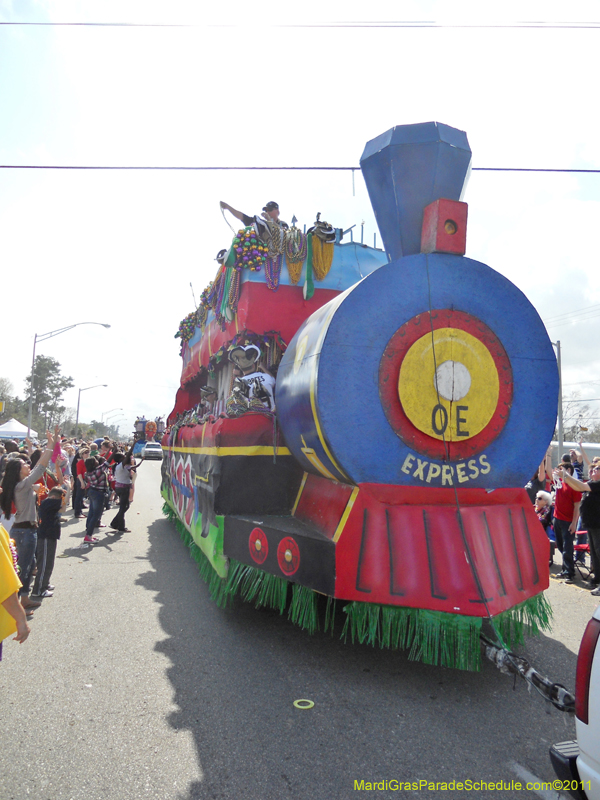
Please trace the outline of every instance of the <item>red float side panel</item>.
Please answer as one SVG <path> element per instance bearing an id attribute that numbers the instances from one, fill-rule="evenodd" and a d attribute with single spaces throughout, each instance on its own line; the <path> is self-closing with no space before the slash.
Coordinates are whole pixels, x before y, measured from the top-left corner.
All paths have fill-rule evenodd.
<path id="1" fill-rule="evenodd" d="M 454 488 L 432 488 L 428 486 L 413 486 L 409 487 L 390 484 L 383 484 L 363 483 L 360 488 L 367 492 L 378 502 L 390 505 L 417 505 L 421 506 L 435 504 L 456 505 L 456 496 Z M 530 506 L 533 514 L 533 508 L 529 502 L 525 489 L 519 487 L 494 489 L 492 492 L 481 488 L 458 488 L 458 496 L 461 507 L 468 506 L 480 506 L 505 505 L 515 503 L 519 504 L 526 503 Z"/>
<path id="2" fill-rule="evenodd" d="M 191 408 L 199 401 L 199 397 L 197 399 L 193 396 L 194 392 L 190 392 L 183 388 L 177 389 L 175 405 L 167 420 L 167 424 L 171 424 L 175 419 L 178 413 L 182 413 Z"/>
<path id="3" fill-rule="evenodd" d="M 265 415 L 249 412 L 238 418 L 225 418 L 192 427 L 184 426 L 178 432 L 178 446 L 183 447 L 224 448 L 235 448 L 240 452 L 231 454 L 252 455 L 252 450 L 259 448 L 272 448 L 274 435 L 273 420 Z M 284 444 L 278 427 L 277 432 L 277 446 L 283 448 Z"/>
<path id="4" fill-rule="evenodd" d="M 186 358 L 181 380 L 182 386 L 190 381 L 219 349 L 241 331 L 245 329 L 260 334 L 274 330 L 278 332 L 287 344 L 307 317 L 341 292 L 337 290 L 316 288 L 312 298 L 304 300 L 301 286 L 280 285 L 276 291 L 270 290 L 265 283 L 245 282 L 243 285 L 235 319 L 222 330 L 215 319 L 207 327 L 200 341 L 195 344 Z"/>
<path id="5" fill-rule="evenodd" d="M 333 539 L 352 494 L 352 487 L 312 475 L 308 473 L 295 513 L 295 517 L 313 526 L 327 537 Z"/>

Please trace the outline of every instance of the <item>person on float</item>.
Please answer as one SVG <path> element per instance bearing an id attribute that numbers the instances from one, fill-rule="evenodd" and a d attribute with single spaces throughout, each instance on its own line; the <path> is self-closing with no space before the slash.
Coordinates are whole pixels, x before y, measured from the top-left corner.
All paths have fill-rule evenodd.
<path id="1" fill-rule="evenodd" d="M 24 609 L 32 609 L 40 606 L 41 602 L 30 599 L 29 593 L 37 543 L 37 495 L 33 487 L 45 471 L 52 457 L 55 443 L 59 438 L 60 429 L 57 425 L 54 436 L 47 431 L 47 445 L 33 469 L 24 460 L 16 459 L 8 462 L 2 483 L 2 492 L 0 496 L 0 505 L 7 519 L 11 518 L 13 511 L 13 503 L 16 510 L 15 521 L 11 530 L 11 536 L 15 542 L 22 585 L 19 591 L 19 598 Z"/>
<path id="2" fill-rule="evenodd" d="M 261 354 L 260 348 L 256 345 L 251 344 L 246 346 L 240 345 L 234 346 L 229 352 L 229 358 L 242 373 L 236 380 L 247 388 L 245 394 L 250 402 L 254 399 L 260 401 L 265 408 L 272 412 L 275 412 L 275 400 L 274 396 L 275 380 L 272 375 L 257 367 Z"/>
<path id="3" fill-rule="evenodd" d="M 289 229 L 288 224 L 280 219 L 279 205 L 274 201 L 270 201 L 263 207 L 261 215 L 249 216 L 235 209 L 223 201 L 220 202 L 221 209 L 227 210 L 247 227 L 254 224 L 256 226 L 257 234 L 262 241 L 268 242 L 270 238 L 269 224 L 274 223 L 285 230 Z"/>
<path id="4" fill-rule="evenodd" d="M 200 402 L 198 405 L 198 415 L 202 421 L 214 413 L 216 404 L 218 397 L 217 390 L 208 384 L 200 388 L 201 398 Z"/>
<path id="5" fill-rule="evenodd" d="M 600 464 L 590 466 L 590 478 L 588 482 L 581 481 L 572 476 L 564 467 L 566 465 L 559 465 L 555 472 L 572 490 L 583 495 L 580 507 L 580 511 L 583 524 L 587 530 L 593 576 L 590 575 L 590 583 L 596 587 L 591 594 L 595 596 L 600 596 L 600 542 Z"/>

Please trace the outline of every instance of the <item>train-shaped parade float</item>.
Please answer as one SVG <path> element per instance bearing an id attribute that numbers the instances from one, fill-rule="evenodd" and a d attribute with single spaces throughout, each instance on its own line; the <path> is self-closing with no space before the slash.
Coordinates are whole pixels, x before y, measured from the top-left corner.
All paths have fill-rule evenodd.
<path id="1" fill-rule="evenodd" d="M 166 510 L 191 548 L 215 601 L 223 607 L 233 597 L 274 608 L 311 632 L 336 626 L 347 640 L 409 650 L 410 659 L 465 669 L 479 668 L 482 630 L 507 647 L 548 626 L 550 611 L 543 594 L 549 583 L 548 541 L 523 487 L 542 460 L 555 426 L 559 380 L 554 350 L 538 313 L 521 291 L 493 268 L 466 257 L 467 206 L 461 199 L 472 161 L 466 133 L 437 122 L 397 126 L 366 144 L 360 163 L 385 250 L 342 240 L 342 231 L 319 219 L 307 232 L 281 223 L 274 201 L 253 219 L 233 210 L 243 226 L 219 258 L 219 269 L 196 309 L 180 324 L 182 379 L 163 439 L 162 493 Z"/>

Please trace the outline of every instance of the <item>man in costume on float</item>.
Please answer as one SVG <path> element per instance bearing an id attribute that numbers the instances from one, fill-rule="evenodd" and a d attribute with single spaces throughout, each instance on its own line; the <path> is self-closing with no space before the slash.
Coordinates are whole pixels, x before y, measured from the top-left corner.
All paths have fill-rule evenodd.
<path id="1" fill-rule="evenodd" d="M 255 344 L 245 345 L 238 345 L 232 348 L 229 353 L 229 359 L 238 367 L 242 374 L 235 381 L 231 396 L 227 402 L 229 413 L 232 399 L 235 405 L 245 406 L 244 410 L 258 410 L 265 409 L 271 412 L 275 412 L 275 402 L 274 398 L 275 380 L 271 374 L 258 370 L 257 364 L 261 356 L 260 348 Z"/>
<path id="2" fill-rule="evenodd" d="M 217 400 L 217 392 L 215 388 L 209 385 L 205 385 L 200 388 L 201 396 L 201 400 L 198 406 L 198 414 L 202 419 L 214 413 L 214 407 Z"/>
<path id="3" fill-rule="evenodd" d="M 268 202 L 263 208 L 261 215 L 249 216 L 235 209 L 223 201 L 221 201 L 220 206 L 222 210 L 227 210 L 247 227 L 254 224 L 256 227 L 259 238 L 264 242 L 268 242 L 271 238 L 269 230 L 269 225 L 275 224 L 286 231 L 289 227 L 288 224 L 279 218 L 279 207 L 277 203 L 273 201 Z"/>

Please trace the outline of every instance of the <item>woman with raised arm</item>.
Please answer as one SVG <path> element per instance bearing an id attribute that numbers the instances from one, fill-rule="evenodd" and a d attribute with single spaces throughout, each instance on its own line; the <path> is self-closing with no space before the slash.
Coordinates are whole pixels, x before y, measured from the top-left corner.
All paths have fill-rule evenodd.
<path id="1" fill-rule="evenodd" d="M 115 479 L 115 492 L 119 500 L 119 511 L 110 524 L 112 529 L 120 533 L 130 532 L 125 523 L 125 514 L 129 508 L 132 498 L 137 473 L 136 471 L 141 461 L 137 463 L 137 465 L 131 448 L 117 465 L 114 475 Z"/>
<path id="2" fill-rule="evenodd" d="M 37 497 L 33 486 L 44 472 L 51 459 L 56 440 L 60 441 L 59 435 L 60 430 L 57 425 L 54 437 L 49 430 L 47 434 L 47 445 L 34 468 L 20 458 L 8 461 L 2 484 L 2 492 L 0 496 L 0 506 L 8 520 L 13 514 L 13 504 L 16 511 L 14 524 L 11 530 L 11 536 L 15 542 L 22 586 L 18 594 L 23 608 L 32 609 L 42 604 L 38 601 L 31 600 L 29 596 L 31 577 L 37 543 Z"/>

